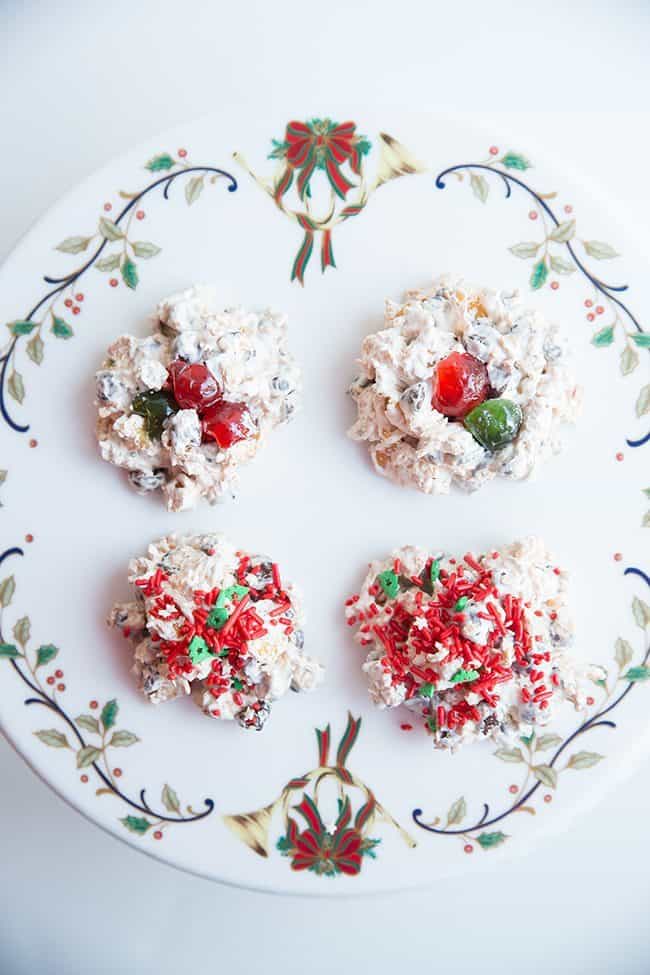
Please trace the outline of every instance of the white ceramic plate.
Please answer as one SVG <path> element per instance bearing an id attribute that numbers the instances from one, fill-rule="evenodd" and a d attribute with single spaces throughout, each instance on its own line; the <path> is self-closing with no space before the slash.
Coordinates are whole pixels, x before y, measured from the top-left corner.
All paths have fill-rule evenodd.
<path id="1" fill-rule="evenodd" d="M 1 271 L 1 319 L 10 323 L 2 364 L 3 549 L 0 702 L 2 728 L 34 770 L 81 812 L 119 837 L 179 867 L 227 882 L 275 891 L 339 895 L 413 886 L 462 870 L 475 872 L 566 824 L 631 769 L 648 742 L 648 592 L 643 570 L 648 410 L 647 268 L 623 230 L 580 188 L 518 143 L 444 119 L 359 112 L 350 116 L 371 145 L 362 159 L 362 183 L 335 200 L 331 239 L 336 266 L 321 270 L 322 229 L 314 228 L 312 260 L 295 266 L 305 285 L 289 279 L 296 255 L 309 251 L 312 231 L 296 222 L 293 187 L 275 204 L 246 168 L 264 182 L 276 172 L 271 137 L 282 143 L 290 116 L 252 121 L 223 113 L 164 135 L 115 161 L 60 202 L 26 235 Z M 360 655 L 343 623 L 342 602 L 359 584 L 367 561 L 405 542 L 457 551 L 484 550 L 526 533 L 540 533 L 571 573 L 579 656 L 608 666 L 608 687 L 593 686 L 593 702 L 586 717 L 565 709 L 540 750 L 526 744 L 506 763 L 486 743 L 453 756 L 434 752 L 426 733 L 400 729 L 408 715 L 373 711 L 360 673 Z M 362 449 L 345 438 L 354 411 L 345 394 L 362 336 L 382 322 L 382 301 L 448 270 L 494 286 L 516 285 L 552 319 L 562 320 L 571 337 L 585 398 L 585 412 L 566 449 L 533 483 L 492 483 L 477 496 L 424 497 L 376 477 Z M 234 503 L 175 515 L 129 491 L 122 474 L 99 460 L 94 439 L 93 374 L 109 342 L 122 331 L 145 333 L 148 316 L 159 297 L 200 281 L 217 283 L 226 302 L 274 306 L 290 313 L 292 347 L 304 369 L 305 409 L 243 473 L 240 495 Z M 307 645 L 327 666 L 326 684 L 316 693 L 283 700 L 261 736 L 205 719 L 188 699 L 154 709 L 134 690 L 126 647 L 103 623 L 113 599 L 126 596 L 125 563 L 158 535 L 203 530 L 224 530 L 243 548 L 270 553 L 305 593 L 308 612 Z M 327 770 L 316 797 L 324 822 L 330 824 L 338 787 L 349 795 L 356 813 L 371 790 L 381 812 L 340 841 L 328 868 L 321 852 L 329 841 L 316 823 L 313 871 L 296 871 L 292 855 L 276 847 L 304 792 L 313 795 L 319 764 Z M 124 265 L 124 239 L 103 241 L 104 235 L 155 244 Z M 331 726 L 330 754 L 319 756 L 315 730 Z M 315 209 L 327 195 L 325 171 L 313 176 Z M 337 774 L 336 749 L 347 728 L 345 770 Z M 527 258 L 510 249 L 521 241 L 541 243 Z M 330 175 L 359 182 L 345 162 Z"/>

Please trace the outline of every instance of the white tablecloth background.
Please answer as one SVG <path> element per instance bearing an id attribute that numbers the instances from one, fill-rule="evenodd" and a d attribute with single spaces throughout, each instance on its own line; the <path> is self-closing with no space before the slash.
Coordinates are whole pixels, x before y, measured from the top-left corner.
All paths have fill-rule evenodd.
<path id="1" fill-rule="evenodd" d="M 316 113 L 345 101 L 461 112 L 513 134 L 519 147 L 541 146 L 562 159 L 569 169 L 590 174 L 615 217 L 637 228 L 642 243 L 650 234 L 648 63 L 650 5 L 623 1 L 571 5 L 459 2 L 292 0 L 229 2 L 189 0 L 44 1 L 6 0 L 0 6 L 2 53 L 0 60 L 0 184 L 2 191 L 0 258 L 49 204 L 100 164 L 158 130 L 238 101 L 243 111 L 291 113 L 291 104 L 312 102 Z M 546 842 L 529 858 L 500 866 L 497 872 L 434 884 L 430 891 L 362 900 L 294 900 L 228 889 L 174 871 L 124 846 L 83 820 L 37 780 L 6 743 L 0 740 L 0 974 L 11 975 L 234 971 L 252 973 L 389 971 L 415 965 L 418 971 L 501 973 L 524 966 L 529 973 L 648 973 L 650 763 L 569 833 Z M 0 537 L 9 545 L 11 513 L 0 511 Z"/>

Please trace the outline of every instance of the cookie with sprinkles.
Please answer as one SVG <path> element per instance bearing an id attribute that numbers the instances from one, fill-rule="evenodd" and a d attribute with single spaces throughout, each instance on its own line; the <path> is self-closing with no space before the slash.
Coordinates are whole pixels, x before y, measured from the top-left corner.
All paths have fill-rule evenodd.
<path id="1" fill-rule="evenodd" d="M 303 609 L 294 585 L 284 581 L 277 564 L 266 557 L 237 551 L 222 534 L 199 534 L 180 537 L 171 534 L 149 545 L 146 556 L 131 559 L 127 576 L 135 591 L 135 600 L 113 605 L 107 623 L 121 630 L 133 649 L 133 672 L 140 690 L 155 705 L 189 694 L 208 717 L 237 721 L 242 727 L 261 730 L 270 714 L 271 704 L 289 691 L 312 691 L 324 679 L 321 663 L 304 653 Z"/>
<path id="2" fill-rule="evenodd" d="M 481 556 L 468 553 L 457 559 L 442 552 L 429 553 L 410 545 L 393 552 L 389 558 L 371 563 L 360 591 L 346 601 L 346 619 L 367 656 L 362 666 L 372 701 L 380 708 L 406 707 L 420 716 L 436 748 L 450 749 L 485 738 L 505 742 L 548 723 L 558 703 L 568 699 L 578 711 L 586 707 L 585 681 L 603 679 L 602 668 L 580 663 L 572 656 L 573 628 L 569 610 L 566 572 L 556 564 L 540 539 L 531 536 Z"/>

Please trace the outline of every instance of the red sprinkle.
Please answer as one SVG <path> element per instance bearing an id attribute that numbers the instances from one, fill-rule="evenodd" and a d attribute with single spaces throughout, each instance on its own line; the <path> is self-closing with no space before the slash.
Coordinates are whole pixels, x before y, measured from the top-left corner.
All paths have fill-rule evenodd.
<path id="1" fill-rule="evenodd" d="M 401 723 L 400 726 L 401 730 L 408 731 L 409 731 L 413 730 L 413 726 L 411 724 L 407 723 Z"/>

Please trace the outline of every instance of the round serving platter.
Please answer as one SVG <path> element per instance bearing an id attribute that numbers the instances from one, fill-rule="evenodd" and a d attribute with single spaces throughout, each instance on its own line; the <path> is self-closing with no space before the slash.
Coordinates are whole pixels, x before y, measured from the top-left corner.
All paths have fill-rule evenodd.
<path id="1" fill-rule="evenodd" d="M 340 895 L 412 887 L 461 871 L 476 872 L 568 825 L 632 770 L 648 746 L 650 580 L 647 575 L 649 413 L 647 267 L 633 238 L 606 213 L 606 205 L 514 138 L 483 132 L 454 119 L 332 108 L 327 131 L 338 125 L 344 152 L 326 154 L 323 166 L 308 174 L 303 163 L 323 131 L 324 118 L 302 114 L 252 121 L 228 110 L 164 134 L 113 162 L 65 197 L 23 238 L 0 272 L 0 313 L 6 328 L 0 362 L 3 554 L 0 575 L 0 720 L 3 731 L 34 770 L 81 813 L 133 846 L 180 867 L 221 881 L 276 892 Z M 493 287 L 519 286 L 525 298 L 566 329 L 585 396 L 583 417 L 566 435 L 567 449 L 529 483 L 491 483 L 476 496 L 425 497 L 378 478 L 361 448 L 345 438 L 354 413 L 346 394 L 362 337 L 382 324 L 383 301 L 447 271 Z M 564 705 L 551 726 L 503 751 L 486 742 L 453 755 L 434 751 L 427 733 L 408 714 L 373 710 L 360 670 L 361 656 L 344 624 L 343 601 L 359 586 L 368 562 L 407 542 L 456 553 L 484 551 L 526 534 L 540 534 L 570 573 L 578 657 L 606 666 L 607 680 L 592 686 L 585 714 Z M 130 491 L 121 473 L 100 461 L 94 440 L 93 375 L 109 342 L 124 331 L 143 335 L 159 298 L 197 282 L 214 282 L 226 303 L 276 307 L 290 315 L 290 344 L 304 371 L 304 409 L 243 472 L 237 500 L 177 515 Z M 223 530 L 242 549 L 267 552 L 303 590 L 308 613 L 306 645 L 328 668 L 322 689 L 279 701 L 262 734 L 247 733 L 233 723 L 209 722 L 188 699 L 153 708 L 138 694 L 130 676 L 127 646 L 103 622 L 113 599 L 127 597 L 126 563 L 157 536 L 204 530 Z M 301 175 L 314 187 L 309 213 L 295 191 Z M 286 141 L 304 139 L 304 153 L 289 167 Z"/>

